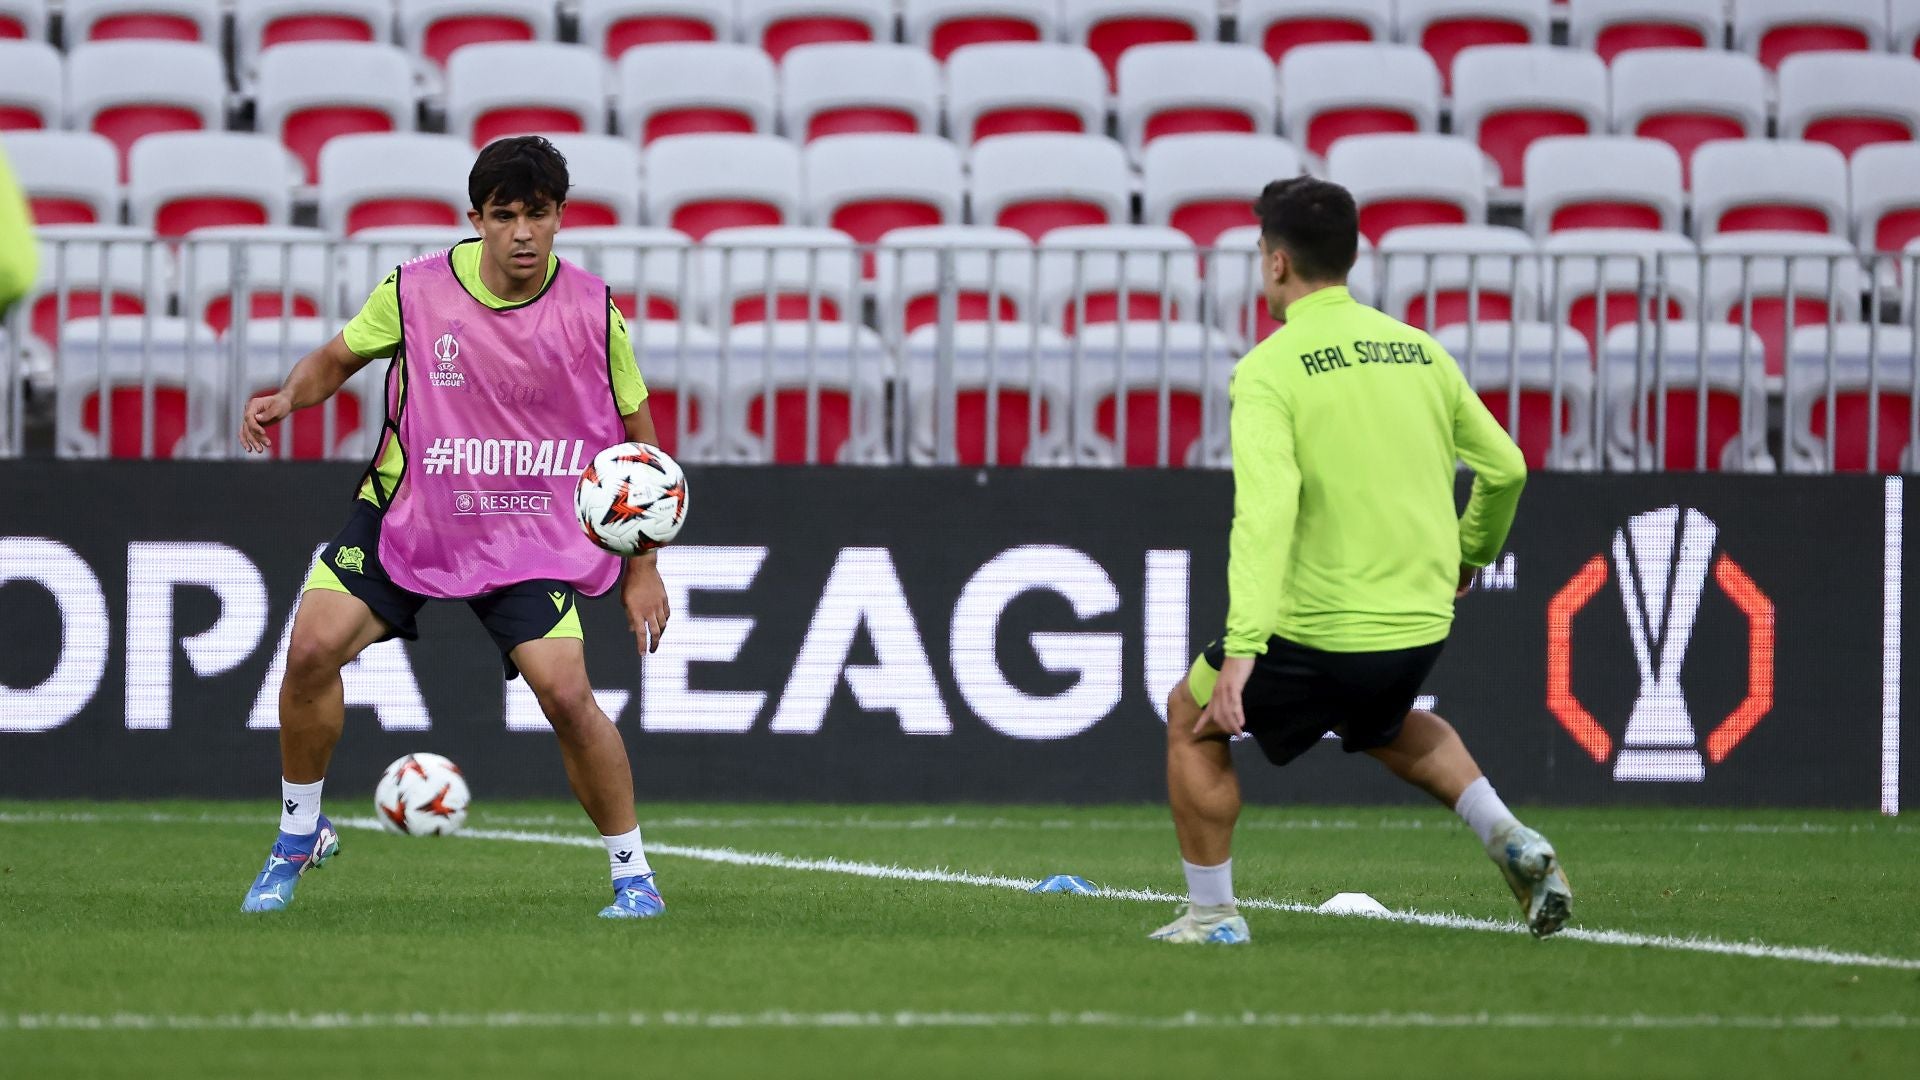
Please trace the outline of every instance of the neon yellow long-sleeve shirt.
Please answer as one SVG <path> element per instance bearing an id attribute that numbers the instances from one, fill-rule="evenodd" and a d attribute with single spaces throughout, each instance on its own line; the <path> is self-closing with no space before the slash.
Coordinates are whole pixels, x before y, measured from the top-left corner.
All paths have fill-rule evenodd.
<path id="1" fill-rule="evenodd" d="M 1285 325 L 1241 359 L 1233 377 L 1231 425 L 1236 504 L 1228 554 L 1230 599 L 1225 650 L 1228 656 L 1262 655 L 1272 634 L 1325 651 L 1352 652 L 1409 648 L 1441 640 L 1450 628 L 1460 565 L 1485 565 L 1498 555 L 1514 517 L 1526 473 L 1525 458 L 1470 387 L 1455 362 L 1429 335 L 1354 301 L 1344 286 L 1317 291 L 1288 306 Z M 1460 459 L 1477 474 L 1466 511 L 1456 518 L 1453 479 Z"/>
<path id="2" fill-rule="evenodd" d="M 0 313 L 25 295 L 34 285 L 38 268 L 38 250 L 33 238 L 31 215 L 25 198 L 16 181 L 3 149 L 0 149 Z"/>

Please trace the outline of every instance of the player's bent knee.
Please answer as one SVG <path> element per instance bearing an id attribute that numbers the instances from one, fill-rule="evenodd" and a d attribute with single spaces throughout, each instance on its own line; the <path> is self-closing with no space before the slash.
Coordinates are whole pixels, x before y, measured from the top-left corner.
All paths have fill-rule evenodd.
<path id="1" fill-rule="evenodd" d="M 288 680 L 300 683 L 331 679 L 352 659 L 349 647 L 345 644 L 328 640 L 321 634 L 296 632 L 289 641 L 286 674 Z"/>
<path id="2" fill-rule="evenodd" d="M 590 685 L 583 683 L 548 689 L 538 695 L 543 712 L 556 733 L 563 738 L 571 737 L 586 730 L 588 724 L 602 722 L 602 715 L 593 697 Z"/>

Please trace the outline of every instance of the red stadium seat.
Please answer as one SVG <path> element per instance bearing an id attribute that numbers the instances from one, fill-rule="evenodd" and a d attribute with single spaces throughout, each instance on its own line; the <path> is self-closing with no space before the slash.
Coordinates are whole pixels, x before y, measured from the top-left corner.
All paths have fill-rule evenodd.
<path id="1" fill-rule="evenodd" d="M 718 228 L 788 224 L 798 220 L 800 195 L 800 162 L 798 150 L 788 140 L 762 135 L 711 134 L 682 136 L 658 141 L 648 148 L 644 160 L 648 180 L 644 190 L 648 217 L 653 224 L 675 228 L 697 240 Z"/>
<path id="2" fill-rule="evenodd" d="M 766 54 L 753 46 L 725 43 L 680 43 L 640 46 L 629 50 L 618 63 L 618 125 L 623 135 L 645 147 L 664 137 L 700 134 L 772 134 L 777 94 L 775 68 Z"/>
<path id="3" fill-rule="evenodd" d="M 557 39 L 557 16 L 555 6 L 545 0 L 408 0 L 399 7 L 400 41 L 410 51 L 444 69 L 451 54 L 462 48 L 481 43 L 552 41 Z"/>
<path id="4" fill-rule="evenodd" d="M 904 16 L 907 41 L 932 53 L 935 60 L 945 64 L 961 47 L 1012 42 L 1041 42 L 1054 40 L 1059 6 L 1052 0 L 906 0 Z"/>
<path id="5" fill-rule="evenodd" d="M 1607 71 L 1592 53 L 1543 46 L 1487 46 L 1462 52 L 1454 68 L 1454 131 L 1474 141 L 1498 164 L 1503 184 L 1516 187 L 1523 183 L 1527 147 L 1540 138 L 1597 134 L 1605 130 L 1607 103 Z"/>
<path id="6" fill-rule="evenodd" d="M 1310 45 L 1361 42 L 1388 42 L 1392 36 L 1392 6 L 1389 0 L 1241 0 L 1237 20 L 1239 40 L 1261 47 L 1274 62 L 1281 63 L 1292 49 Z"/>
<path id="7" fill-rule="evenodd" d="M 65 78 L 61 53 L 44 42 L 0 39 L 0 130 L 24 130 L 57 129 L 64 125 L 66 109 Z"/>
<path id="8" fill-rule="evenodd" d="M 1067 41 L 1087 47 L 1100 59 L 1111 80 L 1116 79 L 1120 59 L 1127 50 L 1141 45 L 1174 42 L 1210 41 L 1216 39 L 1217 10 L 1213 0 L 1126 0 L 1120 4 L 1107 0 L 1065 0 L 1064 21 Z"/>
<path id="9" fill-rule="evenodd" d="M 1032 133 L 1085 134 L 1103 131 L 1108 80 L 1097 59 L 1083 47 L 1052 43 L 1009 43 L 973 46 L 955 55 L 947 64 L 947 106 L 951 136 L 963 146 L 997 135 Z"/>
<path id="10" fill-rule="evenodd" d="M 790 50 L 807 45 L 862 42 L 883 43 L 891 41 L 892 6 L 889 0 L 759 0 L 743 7 L 741 11 L 745 41 L 761 48 L 778 64 Z"/>
<path id="11" fill-rule="evenodd" d="M 1486 190 L 1484 157 L 1477 147 L 1458 137 L 1420 134 L 1355 135 L 1333 145 L 1327 156 L 1329 178 L 1349 188 L 1358 204 L 1361 233 L 1376 244 L 1393 230 L 1410 226 L 1476 224 L 1486 219 Z"/>
<path id="12" fill-rule="evenodd" d="M 1268 135 L 1212 135 L 1169 136 L 1149 144 L 1142 159 L 1144 224 L 1170 225 L 1188 235 L 1196 246 L 1211 246 L 1222 231 L 1245 225 L 1250 219 L 1247 192 L 1261 189 L 1274 178 L 1301 174 L 1303 163 L 1292 145 Z"/>
<path id="13" fill-rule="evenodd" d="M 63 36 L 68 49 L 83 42 L 121 40 L 175 41 L 199 43 L 218 48 L 221 43 L 221 13 L 217 0 L 67 0 L 64 9 Z"/>
<path id="14" fill-rule="evenodd" d="M 173 41 L 110 41 L 76 46 L 68 55 L 69 107 L 78 127 L 107 136 L 120 152 L 123 178 L 129 150 L 135 141 L 149 134 L 174 131 L 218 130 L 224 126 L 226 79 L 219 53 L 211 46 Z"/>
<path id="15" fill-rule="evenodd" d="M 1676 230 L 1680 227 L 1683 202 L 1680 158 L 1669 145 L 1654 139 L 1573 136 L 1539 139 L 1528 148 L 1525 163 L 1527 180 L 1523 204 L 1527 226 L 1536 236 L 1567 229 L 1631 229 Z"/>
<path id="16" fill-rule="evenodd" d="M 780 68 L 782 109 L 787 131 L 808 141 L 832 135 L 877 133 L 934 134 L 937 130 L 941 78 L 937 65 L 925 51 L 906 45 L 857 43 L 812 46 L 787 58 Z"/>
<path id="17" fill-rule="evenodd" d="M 1398 0 L 1398 23 L 1401 40 L 1418 45 L 1431 54 L 1442 76 L 1443 88 L 1450 92 L 1454 60 L 1463 50 L 1480 45 L 1503 45 L 1548 44 L 1548 0 Z"/>
<path id="18" fill-rule="evenodd" d="M 465 141 L 453 136 L 397 133 L 344 135 L 323 146 L 319 160 L 319 214 L 321 227 L 348 235 L 366 228 L 409 225 L 467 228 L 465 214 L 469 201 L 464 182 L 472 163 L 472 149 Z"/>
<path id="19" fill-rule="evenodd" d="M 601 55 L 586 46 L 539 42 L 492 42 L 468 46 L 448 62 L 446 75 L 448 132 L 465 137 L 476 147 L 510 135 L 556 133 L 602 134 L 604 130 L 606 73 Z"/>
<path id="20" fill-rule="evenodd" d="M 1416 47 L 1390 44 L 1333 44 L 1307 46 L 1289 53 L 1279 67 L 1283 125 L 1289 136 L 1312 152 L 1324 156 L 1334 143 L 1347 136 L 1366 134 L 1431 132 L 1437 130 L 1440 101 L 1440 76 L 1429 55 Z"/>
<path id="21" fill-rule="evenodd" d="M 1275 68 L 1264 54 L 1249 46 L 1207 42 L 1145 45 L 1131 50 L 1119 61 L 1116 111 L 1123 141 L 1137 160 L 1143 147 L 1155 139 L 1173 135 L 1211 133 L 1265 134 L 1273 131 L 1275 112 Z"/>
<path id="22" fill-rule="evenodd" d="M 1778 72 L 1780 137 L 1800 138 L 1832 145 L 1850 157 L 1863 146 L 1886 142 L 1910 142 L 1920 137 L 1920 60 L 1891 55 L 1848 53 L 1794 54 L 1782 63 Z"/>
<path id="23" fill-rule="evenodd" d="M 1815 5 L 1802 0 L 1738 0 L 1733 6 L 1734 48 L 1756 57 L 1768 71 L 1776 70 L 1787 57 L 1801 52 L 1854 51 L 1877 51 L 1885 48 L 1888 10 L 1885 0 L 1825 0 Z"/>
<path id="24" fill-rule="evenodd" d="M 728 41 L 732 39 L 733 5 L 725 0 L 600 0 L 580 6 L 580 41 L 598 51 L 609 60 L 619 60 L 631 48 L 655 44 Z"/>
<path id="25" fill-rule="evenodd" d="M 320 150 L 331 140 L 344 135 L 409 131 L 414 121 L 412 75 L 405 55 L 395 46 L 343 42 L 312 42 L 283 45 L 269 50 L 261 56 L 256 92 L 258 129 L 275 136 L 301 160 L 307 182 L 316 182 Z"/>
<path id="26" fill-rule="evenodd" d="M 1697 150 L 1693 164 L 1693 232 L 1703 240 L 1718 233 L 1760 230 L 1843 234 L 1848 228 L 1847 166 L 1844 157 L 1830 145 L 1812 142 L 1741 140 L 1712 142 Z"/>
<path id="27" fill-rule="evenodd" d="M 1719 49 L 1726 31 L 1722 0 L 1571 0 L 1568 19 L 1569 45 L 1597 53 L 1609 65 L 1622 53 L 1645 49 Z"/>
<path id="28" fill-rule="evenodd" d="M 972 157 L 971 204 L 975 223 L 1015 228 L 1036 240 L 1052 229 L 1070 226 L 1122 223 L 1129 217 L 1129 171 L 1121 145 L 1098 135 L 1021 134 L 1001 136 L 976 145 Z"/>

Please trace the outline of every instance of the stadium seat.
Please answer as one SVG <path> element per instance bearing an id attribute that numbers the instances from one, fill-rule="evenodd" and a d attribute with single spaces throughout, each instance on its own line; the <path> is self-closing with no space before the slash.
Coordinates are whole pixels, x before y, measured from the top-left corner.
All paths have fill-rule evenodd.
<path id="1" fill-rule="evenodd" d="M 1672 145 L 1683 160 L 1683 181 L 1690 184 L 1690 166 L 1695 150 L 1709 141 L 1765 138 L 1767 131 L 1767 75 L 1754 59 L 1739 54 L 1697 49 L 1649 48 L 1622 55 L 1613 64 L 1610 74 L 1610 108 L 1613 130 L 1619 134 L 1658 139 Z"/>
<path id="2" fill-rule="evenodd" d="M 579 40 L 611 61 L 621 60 L 629 49 L 642 46 L 673 43 L 727 42 L 734 41 L 735 5 L 731 0 L 580 0 L 578 19 Z"/>
<path id="3" fill-rule="evenodd" d="M 1535 236 L 1566 229 L 1610 228 L 1674 230 L 1681 229 L 1683 204 L 1680 158 L 1671 146 L 1658 140 L 1628 137 L 1551 136 L 1534 141 L 1526 151 L 1524 209 L 1526 226 Z"/>
<path id="4" fill-rule="evenodd" d="M 379 226 L 432 226 L 467 232 L 465 213 L 470 205 L 465 183 L 473 162 L 473 151 L 464 140 L 446 135 L 395 133 L 344 135 L 330 141 L 320 150 L 318 196 L 320 226 L 340 236 Z"/>
<path id="5" fill-rule="evenodd" d="M 546 136 L 567 161 L 570 189 L 567 196 L 563 226 L 569 232 L 577 228 L 627 226 L 636 224 L 640 213 L 640 152 L 624 140 L 613 136 L 588 134 L 554 134 Z"/>
<path id="6" fill-rule="evenodd" d="M 887 43 L 893 40 L 893 5 L 891 0 L 756 0 L 741 6 L 740 15 L 745 42 L 761 47 L 778 65 L 790 49 L 806 45 L 862 42 Z"/>
<path id="7" fill-rule="evenodd" d="M 1786 342 L 1795 328 L 1832 322 L 1858 322 L 1864 283 L 1856 251 L 1842 236 L 1796 232 L 1749 231 L 1719 235 L 1702 240 L 1701 249 L 1706 261 L 1707 318 L 1752 328 L 1764 346 L 1766 373 L 1777 376 L 1783 370 Z"/>
<path id="8" fill-rule="evenodd" d="M 236 299 L 246 312 L 246 321 L 276 321 L 286 317 L 314 318 L 340 315 L 338 279 L 329 235 L 317 228 L 222 226 L 198 230 L 180 249 L 179 291 L 182 316 L 198 320 L 225 336 L 233 325 Z"/>
<path id="9" fill-rule="evenodd" d="M 437 68 L 444 69 L 455 50 L 479 43 L 550 41 L 557 40 L 557 10 L 551 0 L 397 0 L 400 45 Z"/>
<path id="10" fill-rule="evenodd" d="M 1107 79 L 1096 57 L 1083 47 L 1056 43 L 1009 43 L 972 46 L 952 57 L 946 65 L 948 125 L 952 138 L 964 147 L 996 135 L 1026 133 L 1097 134 L 1103 133 Z"/>
<path id="11" fill-rule="evenodd" d="M 234 40 L 237 70 L 243 86 L 251 84 L 264 51 L 292 44 L 335 42 L 366 44 L 392 44 L 394 40 L 394 0 L 234 0 Z"/>
<path id="12" fill-rule="evenodd" d="M 164 314 L 173 276 L 172 252 L 164 245 L 154 244 L 151 230 L 111 225 L 44 226 L 36 230 L 40 264 L 34 288 L 21 300 L 31 333 L 49 348 L 59 343 L 63 322 L 105 314 L 134 316 L 145 313 Z"/>
<path id="13" fill-rule="evenodd" d="M 1282 324 L 1267 311 L 1262 287 L 1259 246 L 1260 226 L 1249 224 L 1226 230 L 1217 237 L 1204 265 L 1210 319 L 1250 347 L 1266 338 Z M 1370 305 L 1375 301 L 1376 261 L 1371 245 L 1364 235 L 1359 238 L 1357 260 L 1346 281 L 1351 295 L 1359 302 Z"/>
<path id="14" fill-rule="evenodd" d="M 1768 71 L 1776 70 L 1785 58 L 1796 53 L 1841 50 L 1878 51 L 1886 47 L 1888 8 L 1886 0 L 1774 0 L 1732 0 L 1733 49 L 1755 56 Z"/>
<path id="15" fill-rule="evenodd" d="M 1595 460 L 1592 402 L 1594 383 L 1590 344 L 1580 331 L 1570 326 L 1533 322 L 1487 322 L 1448 326 L 1435 335 L 1439 345 L 1456 360 L 1469 384 L 1522 450 L 1530 469 L 1578 470 L 1590 468 Z"/>
<path id="16" fill-rule="evenodd" d="M 56 454 L 61 457 L 172 458 L 187 456 L 194 446 L 209 442 L 222 419 L 222 388 L 215 375 L 222 364 L 211 329 L 167 316 L 75 319 L 65 325 L 60 336 L 55 431 Z M 102 398 L 109 402 L 103 416 Z"/>
<path id="17" fill-rule="evenodd" d="M 1852 159 L 1850 171 L 1851 206 L 1856 244 L 1864 252 L 1895 253 L 1920 236 L 1920 187 L 1915 178 L 1920 176 L 1920 143 L 1889 143 L 1864 147 Z"/>
<path id="18" fill-rule="evenodd" d="M 607 70 L 601 55 L 584 46 L 544 42 L 491 42 L 466 46 L 446 63 L 447 131 L 479 147 L 504 136 L 540 133 L 603 134 L 607 128 Z"/>
<path id="19" fill-rule="evenodd" d="M 1381 310 L 1411 325 L 1432 331 L 1462 322 L 1530 320 L 1537 318 L 1539 279 L 1537 251 L 1531 238 L 1522 230 L 1504 226 L 1438 225 L 1398 229 L 1378 244 Z"/>
<path id="20" fill-rule="evenodd" d="M 130 221 L 136 226 L 150 228 L 163 237 L 180 236 L 202 228 L 227 225 L 284 225 L 289 220 L 292 186 L 299 167 L 292 154 L 268 135 L 218 131 L 155 134 L 142 139 L 132 149 L 128 195 Z"/>
<path id="21" fill-rule="evenodd" d="M 905 0 L 903 18 L 906 41 L 930 52 L 938 62 L 947 63 L 959 48 L 1006 42 L 1050 42 L 1057 38 L 1059 10 L 1058 0 Z"/>
<path id="22" fill-rule="evenodd" d="M 1475 46 L 1499 44 L 1518 45 L 1546 45 L 1549 40 L 1549 0 L 1396 0 L 1398 40 L 1423 48 L 1431 54 L 1441 74 L 1443 90 L 1451 93 L 1453 60 L 1463 50 Z"/>
<path id="23" fill-rule="evenodd" d="M 1215 327 L 1202 324 L 1151 320 L 1088 325 L 1073 346 L 1079 352 L 1077 377 L 1071 365 L 1067 373 L 1069 386 L 1076 386 L 1073 459 L 1082 464 L 1140 467 L 1220 467 L 1227 463 L 1228 386 L 1240 343 Z"/>
<path id="24" fill-rule="evenodd" d="M 1314 154 L 1324 156 L 1335 142 L 1350 135 L 1388 133 L 1429 133 L 1437 131 L 1440 108 L 1440 75 L 1429 54 L 1417 47 L 1382 43 L 1306 45 L 1288 53 L 1279 66 L 1279 94 L 1285 135 Z"/>
<path id="25" fill-rule="evenodd" d="M 1736 326 L 1699 323 L 1689 320 L 1642 327 L 1626 324 L 1610 332 L 1602 345 L 1602 391 L 1606 396 L 1607 455 L 1614 469 L 1643 469 L 1772 472 L 1775 464 L 1766 449 L 1766 397 L 1759 342 Z M 1700 423 L 1703 383 L 1706 424 Z"/>
<path id="26" fill-rule="evenodd" d="M 1290 50 L 1304 46 L 1338 43 L 1388 43 L 1393 37 L 1392 0 L 1241 0 L 1237 18 L 1239 40 L 1262 48 L 1273 61 L 1283 64 Z"/>
<path id="27" fill-rule="evenodd" d="M 36 396 L 44 394 L 51 397 L 55 391 L 55 365 L 50 349 L 31 334 L 23 333 L 14 339 L 4 327 L 0 327 L 0 369 L 8 372 L 9 383 L 20 385 Z M 0 458 L 14 456 L 11 408 L 0 411 Z"/>
<path id="28" fill-rule="evenodd" d="M 1657 318 L 1675 320 L 1695 317 L 1701 285 L 1698 247 L 1683 234 L 1636 229 L 1578 229 L 1548 235 L 1541 241 L 1543 283 L 1548 300 L 1545 311 L 1551 320 L 1575 328 L 1590 342 L 1601 341 L 1614 327 Z"/>
<path id="29" fill-rule="evenodd" d="M 946 343 L 938 326 L 927 326 L 907 336 L 902 352 L 903 364 L 898 393 L 906 399 L 909 461 L 924 465 L 942 463 L 941 443 L 951 446 L 951 463 L 967 467 L 1064 464 L 1070 394 L 1066 378 L 1071 360 L 1070 343 L 1055 330 L 1014 322 L 956 322 Z M 942 409 L 939 391 L 943 365 L 952 405 Z"/>
<path id="30" fill-rule="evenodd" d="M 799 150 L 790 142 L 768 135 L 704 134 L 665 139 L 649 147 L 642 162 L 646 178 L 643 194 L 649 224 L 679 229 L 698 241 L 718 228 L 788 224 L 798 222 L 801 186 Z"/>
<path id="31" fill-rule="evenodd" d="M 46 42 L 0 39 L 0 130 L 58 129 L 64 125 L 66 113 L 64 73 L 61 54 Z"/>
<path id="32" fill-rule="evenodd" d="M 1248 46 L 1211 42 L 1142 45 L 1128 51 L 1118 64 L 1116 110 L 1121 138 L 1136 161 L 1145 145 L 1158 138 L 1178 134 L 1212 133 L 1271 134 L 1275 126 L 1275 72 L 1271 61 L 1260 51 Z"/>
<path id="33" fill-rule="evenodd" d="M 187 42 L 126 40 L 84 44 L 70 50 L 67 62 L 68 105 L 74 126 L 109 137 L 119 154 L 123 180 L 130 146 L 142 136 L 166 131 L 219 130 L 224 126 L 226 82 L 221 56 L 214 47 Z"/>
<path id="34" fill-rule="evenodd" d="M 1920 0 L 1890 0 L 1891 42 L 1893 51 L 1903 56 L 1920 57 Z"/>
<path id="35" fill-rule="evenodd" d="M 948 294 L 953 298 L 953 318 L 958 322 L 1027 320 L 1035 287 L 1035 262 L 1030 239 L 1016 230 L 989 226 L 933 226 L 893 230 L 880 240 L 876 255 L 875 286 L 880 327 L 893 342 L 939 320 L 943 259 L 948 259 Z"/>
<path id="36" fill-rule="evenodd" d="M 1218 9 L 1215 0 L 1063 0 L 1063 31 L 1067 41 L 1087 47 L 1098 57 L 1111 79 L 1116 78 L 1120 58 L 1127 50 L 1142 45 L 1169 42 L 1203 42 L 1217 40 Z"/>
<path id="37" fill-rule="evenodd" d="M 41 227 L 67 225 L 110 225 L 120 223 L 116 153 L 113 144 L 104 137 L 88 132 L 49 130 L 17 130 L 0 133 L 15 178 L 24 193 L 35 222 Z"/>
<path id="38" fill-rule="evenodd" d="M 940 80 L 939 67 L 928 53 L 911 45 L 854 43 L 813 45 L 791 52 L 780 65 L 781 112 L 787 136 L 803 143 L 831 135 L 881 132 L 936 135 L 938 131 Z"/>
<path id="39" fill-rule="evenodd" d="M 371 459 L 383 416 L 386 363 L 377 361 L 364 365 L 324 402 L 308 409 L 297 411 L 266 431 L 269 457 L 278 460 Z M 252 328 L 244 338 L 222 331 L 221 344 L 237 368 L 241 401 L 278 391 L 295 362 L 324 345 L 339 331 L 337 319 L 276 316 Z M 226 441 L 226 432 L 218 431 L 219 443 L 199 449 L 216 453 Z"/>
<path id="40" fill-rule="evenodd" d="M 1622 53 L 1644 49 L 1722 49 L 1726 34 L 1724 0 L 1569 0 L 1568 42 L 1572 47 L 1597 53 L 1609 65 Z"/>
<path id="41" fill-rule="evenodd" d="M 63 42 L 68 49 L 85 42 L 116 40 L 155 40 L 193 42 L 217 48 L 221 45 L 221 10 L 218 0 L 63 0 Z"/>
<path id="42" fill-rule="evenodd" d="M 1129 171 L 1124 151 L 1118 143 L 1098 135 L 1011 134 L 977 144 L 971 156 L 970 204 L 973 223 L 1012 227 L 1037 240 L 1053 228 L 1078 225 L 1123 224 L 1129 219 Z"/>
<path id="43" fill-rule="evenodd" d="M 1920 137 L 1920 60 L 1892 55 L 1835 52 L 1795 54 L 1782 62 L 1778 71 L 1778 126 L 1781 139 L 1803 139 L 1831 144 L 1849 157 L 1866 145 L 1888 142 L 1911 142 Z"/>
<path id="44" fill-rule="evenodd" d="M 860 244 L 873 244 L 895 229 L 960 223 L 963 192 L 961 158 L 954 144 L 936 135 L 871 134 L 833 136 L 812 142 L 801 154 L 805 216 L 810 223 L 843 231 Z M 797 52 L 790 63 L 798 61 L 803 54 Z"/>
<path id="45" fill-rule="evenodd" d="M 1170 225 L 1186 233 L 1197 246 L 1211 246 L 1221 231 L 1252 221 L 1251 200 L 1268 182 L 1298 175 L 1303 171 L 1299 154 L 1288 142 L 1266 135 L 1196 134 L 1166 136 L 1149 144 L 1142 159 L 1144 224 L 1159 226 Z"/>
<path id="46" fill-rule="evenodd" d="M 703 462 L 717 459 L 719 339 L 712 330 L 687 321 L 629 320 L 628 331 L 637 361 L 648 387 L 647 407 L 655 428 L 658 445 L 681 462 Z"/>
<path id="47" fill-rule="evenodd" d="M 0 0 L 0 40 L 12 40 L 16 39 L 43 43 L 48 41 L 47 26 L 50 5 L 44 0 Z"/>
<path id="48" fill-rule="evenodd" d="M 718 327 L 768 321 L 835 323 L 859 320 L 859 271 L 852 238 L 834 229 L 793 227 L 743 227 L 716 230 L 704 238 L 698 260 L 708 324 Z"/>
<path id="49" fill-rule="evenodd" d="M 413 77 L 405 54 L 395 46 L 371 43 L 316 41 L 279 45 L 261 56 L 256 86 L 257 129 L 278 139 L 302 161 L 306 183 L 317 182 L 320 151 L 329 140 L 346 134 L 406 132 L 415 128 Z"/>
<path id="50" fill-rule="evenodd" d="M 562 228 L 555 241 L 555 253 L 606 280 L 614 303 L 630 322 L 642 319 L 670 321 L 681 318 L 688 285 L 694 278 L 693 249 L 690 237 L 671 229 L 602 226 L 572 227 Z"/>
<path id="51" fill-rule="evenodd" d="M 873 330 L 855 323 L 759 323 L 734 327 L 722 335 L 721 349 L 727 458 L 737 462 L 791 464 L 872 462 L 885 459 L 886 380 L 891 366 L 884 343 Z"/>
<path id="52" fill-rule="evenodd" d="M 463 239 L 470 239 L 473 235 L 471 228 L 463 221 L 460 226 L 442 225 L 438 226 L 400 225 L 372 226 L 360 230 L 338 247 L 343 287 L 350 310 L 355 310 L 375 287 L 400 264 L 424 254 L 447 250 Z"/>
<path id="53" fill-rule="evenodd" d="M 1751 230 L 1782 230 L 1842 234 L 1848 230 L 1847 166 L 1841 152 L 1823 143 L 1743 140 L 1711 142 L 1695 152 L 1693 163 L 1693 233 L 1702 240 L 1723 232 Z"/>
<path id="54" fill-rule="evenodd" d="M 1327 155 L 1327 178 L 1348 188 L 1358 205 L 1361 233 L 1376 244 L 1394 228 L 1435 224 L 1478 224 L 1486 219 L 1488 163 L 1480 150 L 1466 139 L 1430 134 L 1353 135 L 1334 144 Z"/>
<path id="55" fill-rule="evenodd" d="M 730 43 L 677 43 L 636 46 L 621 56 L 616 74 L 618 130 L 644 148 L 660 138 L 692 134 L 773 134 L 776 97 L 776 74 L 771 60 L 757 47 Z"/>
<path id="56" fill-rule="evenodd" d="M 1785 468 L 1795 472 L 1829 472 L 1828 453 L 1833 454 L 1832 471 L 1912 472 L 1915 466 L 1912 438 L 1914 391 L 1914 331 L 1909 327 L 1844 325 L 1797 328 L 1791 339 L 1785 379 Z M 1830 417 L 1827 400 L 1830 391 L 1833 399 Z M 1832 353 L 1832 371 L 1829 375 L 1829 349 Z"/>
<path id="57" fill-rule="evenodd" d="M 1503 184 L 1516 187 L 1523 183 L 1527 147 L 1542 137 L 1601 134 L 1607 129 L 1607 69 L 1593 54 L 1571 49 L 1523 45 L 1476 47 L 1459 52 L 1454 69 L 1453 132 L 1476 142 L 1499 166 Z"/>
<path id="58" fill-rule="evenodd" d="M 1053 231 L 1039 241 L 1039 317 L 1071 336 L 1082 326 L 1123 321 L 1194 320 L 1199 316 L 1198 256 L 1188 235 L 1168 226 L 1075 226 Z"/>

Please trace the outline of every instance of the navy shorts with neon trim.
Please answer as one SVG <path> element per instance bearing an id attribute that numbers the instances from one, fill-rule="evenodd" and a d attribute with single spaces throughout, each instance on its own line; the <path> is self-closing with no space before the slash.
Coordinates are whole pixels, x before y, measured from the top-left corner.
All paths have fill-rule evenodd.
<path id="1" fill-rule="evenodd" d="M 337 536 L 323 550 L 302 591 L 318 589 L 347 593 L 364 602 L 390 629 L 380 640 L 420 638 L 415 616 L 430 598 L 395 585 L 379 563 L 379 539 L 383 513 L 370 503 L 357 501 L 353 515 Z M 519 675 L 510 655 L 513 649 L 529 641 L 550 638 L 582 638 L 577 591 L 568 583 L 551 580 L 529 580 L 465 600 L 500 650 L 507 679 Z"/>
<path id="2" fill-rule="evenodd" d="M 1445 641 L 1399 650 L 1351 653 L 1328 652 L 1303 645 L 1275 635 L 1268 640 L 1266 654 L 1254 657 L 1254 669 L 1242 694 L 1247 729 L 1273 764 L 1284 765 L 1312 748 L 1329 730 L 1341 734 L 1343 751 L 1354 753 L 1387 746 L 1398 737 L 1406 716 L 1445 645 Z M 1209 701 L 1225 656 L 1223 642 L 1216 640 L 1206 647 L 1190 668 L 1187 687 L 1203 708 Z"/>

